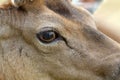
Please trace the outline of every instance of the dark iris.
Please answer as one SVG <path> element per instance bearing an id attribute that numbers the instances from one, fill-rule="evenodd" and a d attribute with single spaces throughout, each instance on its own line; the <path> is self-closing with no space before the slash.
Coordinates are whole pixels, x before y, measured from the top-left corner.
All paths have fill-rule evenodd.
<path id="1" fill-rule="evenodd" d="M 37 37 L 41 42 L 46 43 L 50 43 L 57 39 L 58 38 L 58 34 L 54 31 L 50 30 L 52 31 L 43 31 L 37 34 Z"/>

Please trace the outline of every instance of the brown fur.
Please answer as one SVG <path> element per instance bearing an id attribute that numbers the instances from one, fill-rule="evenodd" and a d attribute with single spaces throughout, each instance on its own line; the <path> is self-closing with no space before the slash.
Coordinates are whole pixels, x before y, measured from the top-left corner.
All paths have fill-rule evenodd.
<path id="1" fill-rule="evenodd" d="M 38 7 L 44 4 L 44 1 L 43 0 L 23 0 L 23 1 L 19 1 L 19 0 L 13 0 L 14 2 L 12 2 L 12 0 L 6 0 L 6 1 L 4 1 L 2 4 L 0 4 L 0 8 L 6 9 L 6 8 L 11 8 L 11 7 L 25 7 L 28 8 L 28 7 L 31 8 L 30 6 L 32 5 L 32 8 L 34 8 L 34 7 Z M 15 3 L 14 3 L 15 2 Z"/>
<path id="2" fill-rule="evenodd" d="M 120 80 L 119 75 L 120 77 L 120 48 L 119 44 L 112 40 L 108 37 L 96 29 L 95 21 L 94 20 L 90 14 L 85 10 L 81 8 L 79 9 L 70 4 L 67 0 L 46 0 L 42 2 L 42 0 L 34 0 L 32 4 L 28 2 L 22 5 L 21 3 L 18 7 L 15 6 L 9 9 L 0 9 L 0 69 L 1 73 L 5 79 L 6 80 Z M 36 34 L 45 30 L 49 30 L 50 29 L 55 30 L 60 36 L 60 38 L 55 41 L 46 44 L 39 40 L 36 36 Z"/>

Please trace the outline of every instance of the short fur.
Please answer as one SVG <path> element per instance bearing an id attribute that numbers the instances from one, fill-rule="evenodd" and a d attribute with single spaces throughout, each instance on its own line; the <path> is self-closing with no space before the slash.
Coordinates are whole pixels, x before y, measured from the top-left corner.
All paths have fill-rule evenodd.
<path id="1" fill-rule="evenodd" d="M 18 4 L 17 1 L 21 4 L 16 6 L 12 5 L 14 7 L 7 9 L 0 9 L 0 79 L 3 80 L 120 80 L 120 48 L 119 44 L 112 40 L 108 37 L 96 29 L 95 21 L 94 20 L 90 14 L 85 10 L 81 8 L 79 9 L 75 7 L 66 0 L 44 0 L 46 1 L 38 0 L 33 0 L 33 2 L 29 2 L 29 0 L 25 0 L 27 2 L 22 4 L 22 0 L 14 0 L 14 4 Z M 40 32 L 45 30 L 49 30 L 49 29 L 59 34 L 58 36 L 59 38 L 50 43 L 45 43 L 40 40 L 36 37 L 36 34 L 40 33 Z"/>

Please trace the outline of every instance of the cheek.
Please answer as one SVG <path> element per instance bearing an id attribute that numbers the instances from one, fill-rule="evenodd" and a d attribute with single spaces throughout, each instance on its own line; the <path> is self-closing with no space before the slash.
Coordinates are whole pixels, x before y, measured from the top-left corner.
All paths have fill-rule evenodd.
<path id="1" fill-rule="evenodd" d="M 29 56 L 30 57 L 34 55 L 37 55 L 38 54 L 36 49 L 31 45 L 27 43 L 26 44 L 26 40 L 25 42 L 24 39 L 18 36 L 18 37 L 13 38 L 15 37 L 11 38 L 10 38 L 6 40 L 1 40 L 1 46 L 0 47 L 2 47 L 1 50 L 2 48 L 3 56 L 9 59 L 11 59 L 13 56 L 14 58 L 13 59 L 15 59 L 23 57 L 28 57 Z"/>
<path id="2" fill-rule="evenodd" d="M 42 60 L 43 60 L 42 56 L 39 55 L 37 50 L 30 45 L 25 42 L 22 38 L 18 37 L 15 38 L 11 38 L 7 40 L 1 40 L 0 43 L 0 53 L 1 53 L 2 51 L 2 55 L 0 54 L 0 55 L 0 70 L 2 65 L 3 66 L 5 67 L 2 67 L 3 71 L 4 69 L 6 73 L 5 74 L 12 76 L 14 75 L 10 73 L 13 73 L 14 70 L 15 74 L 15 77 L 17 74 L 21 76 L 27 75 L 26 76 L 27 79 L 27 77 L 29 74 L 34 75 L 31 73 L 37 74 L 33 72 L 35 72 L 35 70 L 38 71 L 41 69 L 37 70 L 36 66 L 37 67 L 39 66 L 36 64 L 40 64 L 38 65 L 42 64 Z M 26 80 L 26 79 L 22 79 L 22 80 Z M 12 80 L 11 78 L 10 80 Z"/>

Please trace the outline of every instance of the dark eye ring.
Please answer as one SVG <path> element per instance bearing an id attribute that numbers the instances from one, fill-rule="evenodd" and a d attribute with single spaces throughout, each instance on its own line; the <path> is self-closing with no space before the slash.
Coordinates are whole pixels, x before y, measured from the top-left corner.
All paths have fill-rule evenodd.
<path id="1" fill-rule="evenodd" d="M 51 30 L 45 30 L 47 31 L 42 31 L 38 33 L 36 34 L 38 35 L 36 35 L 39 40 L 44 43 L 50 43 L 54 41 L 59 38 L 59 34 L 55 31 Z"/>

